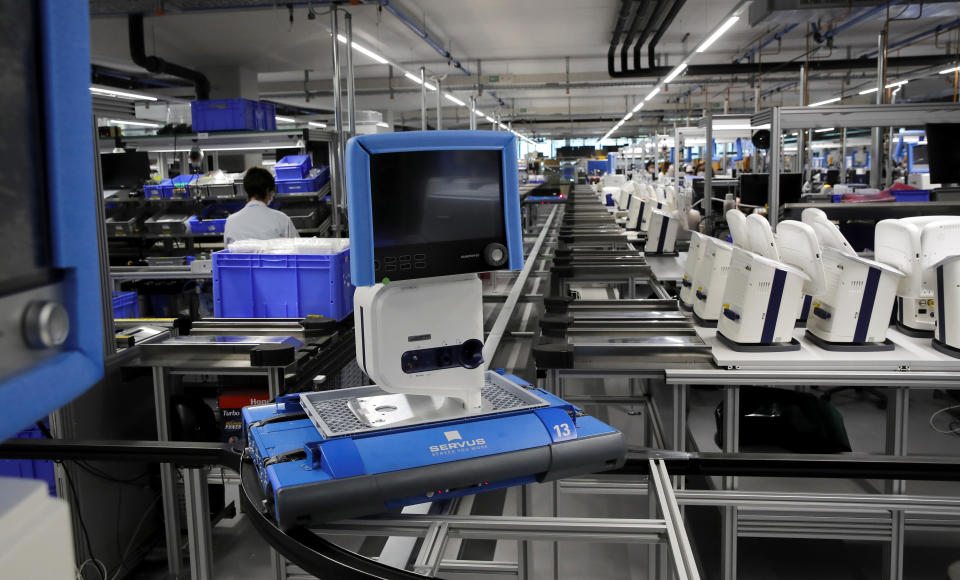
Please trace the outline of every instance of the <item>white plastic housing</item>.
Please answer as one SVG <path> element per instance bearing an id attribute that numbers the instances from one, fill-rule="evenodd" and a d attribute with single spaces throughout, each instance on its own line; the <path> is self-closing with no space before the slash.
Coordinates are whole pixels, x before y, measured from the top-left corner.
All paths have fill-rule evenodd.
<path id="1" fill-rule="evenodd" d="M 614 174 L 606 173 L 601 178 L 601 182 L 602 186 L 609 186 L 618 187 L 626 183 L 627 179 L 625 175 L 621 174 Z"/>
<path id="2" fill-rule="evenodd" d="M 722 298 L 722 308 L 717 328 L 718 332 L 735 342 L 743 344 L 769 344 L 786 343 L 792 340 L 793 331 L 802 303 L 803 287 L 809 277 L 798 269 L 736 247 L 732 253 L 727 281 Z M 782 282 L 777 283 L 777 277 L 782 277 Z"/>
<path id="3" fill-rule="evenodd" d="M 645 254 L 668 254 L 674 252 L 678 228 L 678 220 L 669 214 L 661 210 L 652 210 L 651 215 L 646 242 L 644 248 Z"/>
<path id="4" fill-rule="evenodd" d="M 747 232 L 746 217 L 739 209 L 729 209 L 725 215 L 733 245 L 740 248 L 749 249 L 749 237 Z"/>
<path id="5" fill-rule="evenodd" d="M 802 213 L 802 222 L 812 227 L 820 244 L 821 248 L 832 248 L 845 254 L 850 255 L 856 255 L 856 253 L 850 245 L 837 226 L 827 217 L 826 213 L 817 208 L 805 208 Z"/>
<path id="6" fill-rule="evenodd" d="M 799 269 L 809 277 L 809 281 L 805 284 L 804 293 L 811 296 L 822 293 L 825 285 L 824 274 L 819 241 L 812 226 L 793 220 L 785 220 L 778 225 L 776 237 L 776 243 L 781 262 Z"/>
<path id="7" fill-rule="evenodd" d="M 693 311 L 700 318 L 707 321 L 715 321 L 719 318 L 725 286 L 727 282 L 731 259 L 734 246 L 728 243 L 712 238 L 704 238 L 707 243 L 702 260 L 698 263 L 693 286 Z"/>
<path id="8" fill-rule="evenodd" d="M 644 199 L 634 194 L 629 206 L 626 227 L 629 230 L 634 231 L 639 229 L 641 216 L 643 215 L 644 207 L 648 202 Z"/>
<path id="9" fill-rule="evenodd" d="M 902 272 L 881 263 L 845 253 L 841 250 L 826 246 L 822 251 L 822 256 L 825 284 L 822 292 L 814 295 L 812 310 L 807 321 L 807 328 L 811 333 L 824 340 L 837 343 L 879 343 L 885 340 L 897 288 Z"/>
<path id="10" fill-rule="evenodd" d="M 401 281 L 356 288 L 354 299 L 354 313 L 357 330 L 356 350 L 358 364 L 378 386 L 389 392 L 458 398 L 464 401 L 466 408 L 479 408 L 484 380 L 484 365 L 471 369 L 458 367 L 415 373 L 404 372 L 401 363 L 402 355 L 407 351 L 462 344 L 471 339 L 483 340 L 482 283 L 476 274 L 438 278 Z"/>
<path id="11" fill-rule="evenodd" d="M 706 236 L 695 231 L 691 231 L 691 236 L 687 258 L 684 266 L 684 270 L 679 293 L 679 297 L 682 303 L 689 307 L 693 305 L 694 291 L 694 277 L 699 264 L 702 261 L 707 244 L 705 240 Z"/>
<path id="12" fill-rule="evenodd" d="M 874 249 L 876 261 L 892 266 L 906 275 L 899 281 L 897 293 L 898 309 L 898 321 L 908 328 L 923 331 L 933 331 L 935 327 L 934 288 L 935 279 L 933 270 L 923 268 L 921 261 L 922 248 L 921 243 L 922 228 L 925 224 L 950 216 L 924 216 L 920 218 L 914 218 L 883 220 L 876 225 Z"/>
<path id="13" fill-rule="evenodd" d="M 780 256 L 773 231 L 768 220 L 764 217 L 758 214 L 752 214 L 746 217 L 746 229 L 748 241 L 748 245 L 746 249 L 763 256 L 771 260 L 779 260 Z"/>
<path id="14" fill-rule="evenodd" d="M 648 199 L 642 210 L 641 216 L 640 231 L 645 232 L 649 232 L 652 216 L 652 212 L 655 210 L 662 210 L 663 206 L 662 202 Z"/>

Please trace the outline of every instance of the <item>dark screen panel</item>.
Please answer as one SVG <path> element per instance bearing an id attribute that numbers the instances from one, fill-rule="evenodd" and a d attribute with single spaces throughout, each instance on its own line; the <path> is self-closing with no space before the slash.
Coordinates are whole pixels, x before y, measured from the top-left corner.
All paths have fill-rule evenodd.
<path id="1" fill-rule="evenodd" d="M 918 144 L 914 146 L 913 151 L 913 165 L 928 165 L 928 156 L 927 145 Z"/>
<path id="2" fill-rule="evenodd" d="M 748 174 L 740 174 L 739 181 L 740 197 L 741 203 L 754 206 L 763 206 L 769 203 L 769 174 L 762 173 Z M 779 178 L 780 193 L 779 191 L 779 204 L 794 203 L 799 201 L 802 191 L 802 175 L 798 173 L 780 173 Z"/>
<path id="3" fill-rule="evenodd" d="M 930 124 L 925 127 L 928 147 L 928 162 L 931 182 L 939 184 L 951 184 L 960 183 L 960 148 L 957 144 L 957 135 L 960 130 L 960 124 Z"/>
<path id="4" fill-rule="evenodd" d="M 370 161 L 371 198 L 377 278 L 405 279 L 489 270 L 482 258 L 484 248 L 491 243 L 507 244 L 504 217 L 502 175 L 502 153 L 498 150 L 438 150 L 375 154 Z"/>
<path id="5" fill-rule="evenodd" d="M 150 166 L 147 152 L 127 152 L 123 153 L 100 154 L 103 189 L 107 190 L 116 189 L 133 189 L 141 186 L 150 177 Z"/>
<path id="6" fill-rule="evenodd" d="M 38 39 L 40 35 L 35 3 L 18 0 L 1 0 L 0 6 L 0 73 L 0 154 L 4 164 L 3 177 L 0 181 L 0 206 L 4 207 L 0 230 L 0 245 L 4 250 L 0 255 L 0 291 L 11 291 L 33 283 L 40 276 L 45 277 L 50 261 L 47 231 L 48 227 L 43 137 L 44 130 L 40 109 L 43 103 L 39 73 Z"/>

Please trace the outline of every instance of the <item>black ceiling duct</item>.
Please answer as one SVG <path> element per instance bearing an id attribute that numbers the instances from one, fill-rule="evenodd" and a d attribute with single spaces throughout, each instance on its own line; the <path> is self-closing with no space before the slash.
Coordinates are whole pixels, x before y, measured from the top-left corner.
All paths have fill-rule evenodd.
<path id="1" fill-rule="evenodd" d="M 153 73 L 167 74 L 187 80 L 193 83 L 195 87 L 196 96 L 198 100 L 209 100 L 210 84 L 207 78 L 203 73 L 166 61 L 159 57 L 146 55 L 145 50 L 143 14 L 129 14 L 128 19 L 129 42 L 131 58 L 135 64 Z"/>

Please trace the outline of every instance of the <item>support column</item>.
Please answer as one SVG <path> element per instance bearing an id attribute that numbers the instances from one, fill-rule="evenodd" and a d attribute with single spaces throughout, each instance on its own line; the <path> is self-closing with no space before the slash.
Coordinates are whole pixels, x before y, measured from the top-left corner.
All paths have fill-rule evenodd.
<path id="1" fill-rule="evenodd" d="M 344 10 L 344 18 L 346 46 L 347 86 L 347 97 L 348 137 L 353 137 L 356 133 L 356 116 L 355 85 L 353 61 L 352 26 L 352 15 L 348 12 Z"/>
<path id="2" fill-rule="evenodd" d="M 802 175 L 801 182 L 803 182 L 806 171 L 804 165 L 805 156 L 804 152 L 806 143 L 806 130 L 798 130 L 796 164 L 796 171 Z M 807 102 L 807 82 L 808 78 L 806 65 L 802 65 L 800 71 L 800 91 L 799 106 L 806 106 Z"/>
<path id="3" fill-rule="evenodd" d="M 780 112 L 780 107 L 772 107 L 770 134 L 770 146 L 768 150 L 769 194 L 768 204 L 769 212 L 768 218 L 774 230 L 778 222 L 779 204 L 779 175 L 781 171 L 782 160 L 781 145 Z"/>
<path id="4" fill-rule="evenodd" d="M 420 69 L 421 103 L 421 131 L 427 131 L 426 104 L 426 82 L 425 67 L 421 66 Z"/>
<path id="5" fill-rule="evenodd" d="M 336 153 L 335 159 L 336 165 L 334 175 L 336 182 L 331 189 L 331 196 L 333 216 L 332 222 L 335 238 L 340 236 L 340 217 L 339 213 L 345 196 L 344 151 L 342 104 L 342 95 L 338 32 L 338 10 L 335 5 L 331 7 L 330 17 L 333 69 L 333 94 L 334 124 L 333 131 L 335 135 L 334 146 Z"/>
<path id="6" fill-rule="evenodd" d="M 476 97 L 471 95 L 470 100 L 469 123 L 469 130 L 477 130 L 476 115 L 475 111 L 476 109 Z"/>
<path id="7" fill-rule="evenodd" d="M 704 220 L 706 222 L 712 217 L 712 189 L 713 167 L 712 163 L 713 153 L 713 142 L 712 112 L 709 108 L 704 112 L 705 130 L 705 149 L 704 198 L 703 202 Z"/>
<path id="8" fill-rule="evenodd" d="M 879 188 L 881 184 L 881 172 L 883 165 L 882 131 L 882 127 L 872 127 L 871 132 L 871 148 L 870 177 L 869 181 L 870 187 Z M 887 61 L 887 32 L 884 28 L 878 35 L 877 74 L 877 87 L 875 104 L 885 104 L 885 92 Z"/>
<path id="9" fill-rule="evenodd" d="M 435 78 L 436 94 L 436 130 L 442 130 L 442 82 L 440 78 Z"/>

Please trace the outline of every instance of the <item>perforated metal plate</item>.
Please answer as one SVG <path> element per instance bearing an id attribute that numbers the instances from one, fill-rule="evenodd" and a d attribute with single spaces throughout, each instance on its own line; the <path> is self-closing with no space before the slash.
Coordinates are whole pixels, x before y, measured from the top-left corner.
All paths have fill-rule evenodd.
<path id="1" fill-rule="evenodd" d="M 430 396 L 393 394 L 376 386 L 362 387 L 332 391 L 300 394 L 301 406 L 325 438 L 339 437 L 387 429 L 454 420 L 549 406 L 547 402 L 530 390 L 522 388 L 496 373 L 488 372 L 482 392 L 482 409 L 472 411 L 463 409 L 454 400 L 442 399 L 438 400 Z M 371 402 L 380 399 L 394 407 L 402 407 L 398 412 L 395 408 L 393 414 L 402 417 L 396 420 L 390 419 L 386 412 L 383 421 L 378 422 L 368 414 L 361 414 L 358 410 L 371 408 Z"/>

